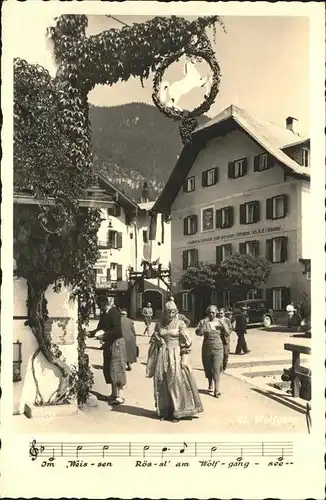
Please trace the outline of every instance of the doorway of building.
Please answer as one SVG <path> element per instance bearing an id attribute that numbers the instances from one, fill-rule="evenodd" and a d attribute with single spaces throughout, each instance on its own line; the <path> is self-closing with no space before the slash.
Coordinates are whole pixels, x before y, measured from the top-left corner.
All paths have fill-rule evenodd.
<path id="1" fill-rule="evenodd" d="M 152 306 L 154 316 L 158 316 L 162 313 L 163 309 L 163 295 L 161 292 L 154 290 L 145 290 L 143 294 L 143 306 L 146 306 L 147 303 L 150 302 Z"/>

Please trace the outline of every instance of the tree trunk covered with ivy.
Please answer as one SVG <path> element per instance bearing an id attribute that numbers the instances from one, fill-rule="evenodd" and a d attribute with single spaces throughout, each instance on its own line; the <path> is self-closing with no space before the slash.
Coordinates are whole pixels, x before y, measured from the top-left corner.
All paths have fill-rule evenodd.
<path id="1" fill-rule="evenodd" d="M 35 205 L 16 205 L 14 215 L 14 256 L 16 260 L 16 276 L 26 280 L 29 288 L 28 323 L 38 343 L 33 359 L 40 353 L 54 366 L 58 368 L 61 374 L 58 388 L 48 401 L 44 401 L 35 378 L 38 404 L 58 404 L 69 400 L 75 380 L 79 402 L 86 401 L 93 380 L 85 350 L 85 326 L 88 322 L 92 295 L 93 268 L 98 258 L 97 232 L 101 222 L 98 210 L 80 210 L 79 203 L 94 182 L 88 100 L 88 94 L 97 83 L 111 85 L 134 77 L 147 78 L 151 72 L 155 72 L 167 58 L 191 48 L 210 56 L 212 62 L 215 56 L 204 29 L 223 23 L 218 16 L 203 17 L 191 22 L 175 17 L 157 17 L 148 22 L 136 24 L 120 29 L 111 29 L 95 36 L 86 37 L 87 17 L 83 15 L 63 15 L 56 20 L 56 25 L 50 28 L 48 33 L 53 42 L 53 50 L 58 69 L 54 79 L 43 67 L 18 59 L 14 60 L 14 184 L 16 192 L 27 192 L 35 198 Z M 73 287 L 79 302 L 78 325 L 78 376 L 67 364 L 60 351 L 46 335 L 45 324 L 47 317 L 45 293 L 51 285 L 58 292 L 62 285 Z M 215 65 L 218 75 L 218 65 L 215 61 Z"/>

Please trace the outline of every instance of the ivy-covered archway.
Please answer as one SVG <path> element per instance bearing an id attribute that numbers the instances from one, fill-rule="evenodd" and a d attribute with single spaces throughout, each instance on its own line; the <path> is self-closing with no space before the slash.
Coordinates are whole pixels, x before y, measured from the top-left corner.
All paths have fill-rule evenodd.
<path id="1" fill-rule="evenodd" d="M 85 329 L 89 316 L 92 291 L 93 267 L 98 257 L 97 234 L 100 221 L 98 210 L 80 209 L 79 201 L 93 182 L 91 139 L 88 100 L 88 94 L 96 84 L 114 85 L 133 76 L 145 80 L 152 72 L 156 73 L 153 92 L 153 102 L 163 113 L 180 122 L 181 137 L 184 142 L 189 141 L 191 132 L 196 124 L 196 117 L 208 110 L 218 93 L 220 74 L 214 51 L 205 30 L 223 24 L 219 16 L 201 17 L 191 22 L 179 17 L 156 17 L 150 21 L 107 31 L 94 36 L 86 37 L 87 15 L 62 15 L 48 32 L 53 42 L 53 50 L 58 69 L 53 79 L 44 68 L 16 58 L 14 65 L 14 174 L 15 190 L 29 192 L 35 199 L 35 204 L 28 207 L 15 206 L 14 250 L 17 267 L 15 272 L 17 276 L 26 279 L 30 290 L 28 307 L 29 315 L 28 324 L 40 345 L 33 358 L 40 353 L 61 371 L 60 384 L 50 400 L 46 402 L 37 390 L 36 404 L 59 404 L 67 401 L 75 389 L 73 380 L 77 381 L 78 401 L 85 402 L 92 384 L 92 377 L 85 352 Z M 210 94 L 203 104 L 194 110 L 181 112 L 167 107 L 158 100 L 158 89 L 165 69 L 184 54 L 199 57 L 207 61 L 213 71 L 213 82 Z M 45 334 L 46 309 L 45 292 L 51 284 L 58 290 L 62 284 L 72 286 L 80 302 L 78 324 L 79 332 L 78 339 L 79 355 L 77 377 L 67 364 L 60 351 Z"/>

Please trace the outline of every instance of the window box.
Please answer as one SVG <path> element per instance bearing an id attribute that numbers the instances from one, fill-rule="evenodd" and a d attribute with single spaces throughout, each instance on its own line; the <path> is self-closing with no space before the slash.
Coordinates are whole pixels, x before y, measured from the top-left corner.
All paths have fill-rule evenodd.
<path id="1" fill-rule="evenodd" d="M 288 257 L 287 253 L 288 239 L 287 237 L 280 237 L 266 240 L 266 258 L 272 263 L 282 263 L 287 261 Z"/>
<path id="2" fill-rule="evenodd" d="M 216 166 L 215 168 L 209 169 L 205 171 L 202 172 L 202 186 L 205 187 L 209 187 L 214 185 L 217 184 L 218 180 L 218 169 Z"/>
<path id="3" fill-rule="evenodd" d="M 243 204 L 240 205 L 240 224 L 250 224 L 258 222 L 260 219 L 260 202 L 258 201 L 252 201 L 247 203 Z"/>
<path id="4" fill-rule="evenodd" d="M 232 206 L 231 206 L 216 210 L 216 228 L 229 228 L 233 226 L 234 220 L 234 210 Z"/>
<path id="5" fill-rule="evenodd" d="M 261 153 L 263 154 L 256 155 L 254 158 L 254 172 L 261 172 L 270 169 L 274 164 L 274 160 L 272 156 L 270 154 L 266 153 Z"/>
<path id="6" fill-rule="evenodd" d="M 239 253 L 241 254 L 245 254 L 250 255 L 255 257 L 259 256 L 260 252 L 259 251 L 259 241 L 257 240 L 250 240 L 252 241 L 243 242 L 239 243 Z"/>
<path id="7" fill-rule="evenodd" d="M 207 207 L 203 209 L 202 210 L 202 232 L 209 231 L 214 229 L 214 208 L 212 205 L 211 207 Z"/>
<path id="8" fill-rule="evenodd" d="M 187 193 L 195 191 L 195 177 L 193 176 L 186 179 L 183 184 L 183 190 L 186 194 Z"/>
<path id="9" fill-rule="evenodd" d="M 192 235 L 196 233 L 197 233 L 197 218 L 198 220 L 197 215 L 192 215 L 185 218 L 184 219 L 184 235 Z"/>
<path id="10" fill-rule="evenodd" d="M 301 155 L 301 162 L 302 166 L 307 167 L 311 166 L 310 165 L 310 150 L 307 148 L 302 148 Z"/>
<path id="11" fill-rule="evenodd" d="M 228 166 L 228 177 L 232 179 L 234 179 L 242 177 L 246 175 L 247 173 L 248 167 L 248 163 L 247 158 L 242 158 L 229 163 Z"/>
<path id="12" fill-rule="evenodd" d="M 279 196 L 273 197 L 266 200 L 266 219 L 273 220 L 279 219 L 281 218 L 285 218 L 288 212 L 288 195 L 284 194 Z"/>
<path id="13" fill-rule="evenodd" d="M 198 250 L 196 249 L 189 249 L 191 250 L 187 250 L 183 251 L 183 264 L 182 269 L 185 270 L 189 268 L 187 267 L 196 267 L 198 264 Z"/>
<path id="14" fill-rule="evenodd" d="M 216 247 L 216 264 L 218 265 L 223 261 L 232 255 L 232 245 L 231 243 L 229 244 L 221 245 Z"/>

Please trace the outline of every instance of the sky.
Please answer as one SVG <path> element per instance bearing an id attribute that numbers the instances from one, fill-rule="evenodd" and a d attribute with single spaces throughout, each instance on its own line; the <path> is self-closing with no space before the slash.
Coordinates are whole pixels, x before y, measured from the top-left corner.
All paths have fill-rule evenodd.
<path id="1" fill-rule="evenodd" d="M 309 21 L 307 17 L 271 16 L 262 17 L 252 16 L 222 16 L 227 33 L 217 26 L 216 42 L 213 46 L 222 74 L 219 93 L 208 114 L 211 118 L 231 104 L 237 105 L 262 118 L 273 122 L 281 126 L 285 126 L 285 118 L 290 115 L 299 120 L 298 131 L 304 135 L 309 133 Z M 38 63 L 47 68 L 51 74 L 56 74 L 51 52 L 51 46 L 45 36 L 46 28 L 53 23 L 53 16 L 42 13 L 38 14 L 34 9 L 31 22 L 24 16 L 15 20 L 16 34 L 12 50 L 15 57 L 21 57 L 32 63 Z M 127 82 L 119 83 L 111 87 L 97 85 L 89 95 L 89 102 L 95 105 L 111 106 L 133 102 L 144 102 L 152 105 L 152 76 L 144 82 L 145 89 L 141 85 L 139 79 L 132 78 Z M 88 16 L 88 25 L 87 34 L 92 35 L 113 27 L 119 30 L 120 24 L 106 16 Z M 183 101 L 184 106 L 190 108 L 198 105 L 201 101 L 198 91 L 191 91 Z M 146 21 L 153 16 L 116 16 L 126 24 Z M 169 82 L 182 78 L 181 64 L 175 66 L 166 74 Z M 204 77 L 207 65 L 201 65 Z"/>

